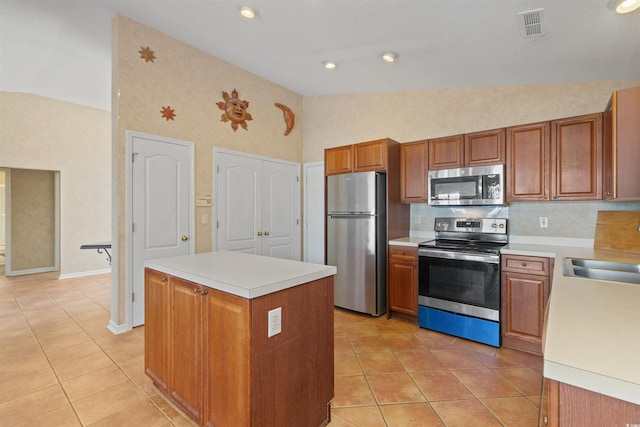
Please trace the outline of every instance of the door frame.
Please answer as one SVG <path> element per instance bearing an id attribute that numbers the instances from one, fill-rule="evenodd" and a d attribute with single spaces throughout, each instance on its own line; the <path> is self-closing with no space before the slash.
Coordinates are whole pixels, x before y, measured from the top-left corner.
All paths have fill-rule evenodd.
<path id="1" fill-rule="evenodd" d="M 304 206 L 303 219 L 304 223 L 303 232 L 303 246 L 304 248 L 303 261 L 307 261 L 309 251 L 308 226 L 308 222 L 310 209 L 309 205 L 310 197 L 308 189 L 308 183 L 307 178 L 311 169 L 321 168 L 323 177 L 324 175 L 324 161 L 319 161 L 315 162 L 311 162 L 303 164 L 303 194 Z M 326 212 L 323 211 L 322 216 L 324 221 L 326 222 Z M 323 253 L 326 253 L 325 245 L 323 243 Z M 324 229 L 326 235 L 326 223 Z M 326 263 L 326 258 L 323 262 Z M 324 205 L 324 198 L 323 203 Z"/>
<path id="2" fill-rule="evenodd" d="M 11 269 L 11 168 L 0 168 L 5 173 L 5 274 L 6 277 L 47 272 L 60 272 L 60 212 L 61 206 L 60 202 L 61 192 L 60 187 L 61 185 L 60 170 L 45 170 L 53 173 L 54 185 L 54 228 L 53 232 L 54 248 L 54 254 L 53 266 L 26 270 L 19 270 L 15 271 Z"/>
<path id="3" fill-rule="evenodd" d="M 125 130 L 126 148 L 125 157 L 126 168 L 125 177 L 126 181 L 125 212 L 125 237 L 126 241 L 125 274 L 125 330 L 131 330 L 133 319 L 133 304 L 132 300 L 133 288 L 133 238 L 132 234 L 133 210 L 133 167 L 132 163 L 133 149 L 133 141 L 134 137 L 138 137 L 152 140 L 156 142 L 177 145 L 185 147 L 189 149 L 189 185 L 192 190 L 188 196 L 189 204 L 188 214 L 190 219 L 189 230 L 189 236 L 195 236 L 195 162 L 194 143 L 187 141 L 130 130 Z M 195 237 L 189 240 L 189 252 L 194 254 L 195 246 Z"/>

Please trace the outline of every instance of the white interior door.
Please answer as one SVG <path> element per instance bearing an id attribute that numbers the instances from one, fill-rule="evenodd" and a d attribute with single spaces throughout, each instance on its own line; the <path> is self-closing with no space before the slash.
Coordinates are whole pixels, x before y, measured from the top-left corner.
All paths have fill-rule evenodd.
<path id="1" fill-rule="evenodd" d="M 236 251 L 256 254 L 261 254 L 262 235 L 258 235 L 258 231 L 262 234 L 261 227 L 261 161 L 250 157 L 219 152 L 216 156 L 216 194 L 214 198 L 216 205 L 216 228 L 214 228 L 214 249 Z"/>
<path id="2" fill-rule="evenodd" d="M 168 257 L 189 254 L 193 249 L 191 212 L 193 187 L 192 160 L 192 146 L 159 137 L 135 135 L 132 138 L 132 210 L 131 214 L 132 222 L 132 327 L 144 324 L 144 262 L 149 259 Z"/>
<path id="3" fill-rule="evenodd" d="M 299 166 L 274 162 L 264 160 L 262 164 L 263 197 L 262 202 L 262 226 L 263 230 L 262 247 L 262 254 L 273 257 L 300 260 L 300 197 Z"/>
<path id="4" fill-rule="evenodd" d="M 324 190 L 324 162 L 316 162 L 310 163 L 304 165 L 304 221 L 305 225 L 304 240 L 305 244 L 304 257 L 304 261 L 321 264 L 325 264 L 325 252 L 324 233 L 325 225 Z"/>
<path id="5" fill-rule="evenodd" d="M 215 150 L 215 207 L 214 211 L 216 226 L 214 230 L 213 243 L 214 250 L 231 250 L 296 260 L 300 260 L 300 198 L 299 165 L 294 163 L 223 150 Z"/>

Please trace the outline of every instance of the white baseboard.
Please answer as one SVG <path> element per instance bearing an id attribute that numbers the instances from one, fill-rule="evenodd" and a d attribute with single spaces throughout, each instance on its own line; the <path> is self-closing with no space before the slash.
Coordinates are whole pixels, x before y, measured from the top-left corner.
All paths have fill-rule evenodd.
<path id="1" fill-rule="evenodd" d="M 132 328 L 125 324 L 118 325 L 112 320 L 111 319 L 107 328 L 108 329 L 115 335 L 121 334 L 130 331 Z"/>
<path id="2" fill-rule="evenodd" d="M 52 272 L 56 271 L 55 267 L 46 267 L 42 268 L 38 268 L 34 269 L 22 270 L 7 272 L 4 274 L 7 276 L 14 276 L 25 275 L 43 273 L 48 272 Z"/>
<path id="3" fill-rule="evenodd" d="M 111 273 L 111 269 L 109 268 L 110 269 L 97 270 L 72 273 L 60 274 L 58 277 L 59 280 L 74 278 L 81 277 Z"/>

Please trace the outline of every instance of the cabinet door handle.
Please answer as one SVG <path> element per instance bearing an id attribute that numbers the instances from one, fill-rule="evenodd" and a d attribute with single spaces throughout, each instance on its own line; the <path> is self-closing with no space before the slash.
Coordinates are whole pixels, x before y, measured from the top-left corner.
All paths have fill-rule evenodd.
<path id="1" fill-rule="evenodd" d="M 264 234 L 266 236 L 268 236 L 270 233 L 267 231 L 265 231 Z"/>
<path id="2" fill-rule="evenodd" d="M 168 278 L 166 277 L 164 277 L 160 280 L 163 282 L 167 282 L 168 280 Z"/>
<path id="3" fill-rule="evenodd" d="M 201 291 L 201 295 L 206 295 L 208 294 L 208 290 L 206 289 L 205 289 Z"/>
<path id="4" fill-rule="evenodd" d="M 257 233 L 258 236 L 262 236 L 263 233 L 260 231 L 258 232 Z"/>
<path id="5" fill-rule="evenodd" d="M 182 241 L 186 241 L 188 240 L 188 236 L 187 235 L 183 235 L 181 238 Z"/>
<path id="6" fill-rule="evenodd" d="M 200 291 L 196 288 L 194 288 L 193 291 L 194 293 L 198 293 Z"/>

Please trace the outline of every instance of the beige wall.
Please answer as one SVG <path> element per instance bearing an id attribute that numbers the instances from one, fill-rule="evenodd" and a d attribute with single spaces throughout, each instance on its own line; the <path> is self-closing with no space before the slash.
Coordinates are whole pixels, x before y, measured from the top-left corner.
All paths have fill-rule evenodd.
<path id="1" fill-rule="evenodd" d="M 11 269 L 13 273 L 21 271 L 52 269 L 55 265 L 55 191 L 55 172 L 49 171 L 18 169 L 11 169 Z"/>
<path id="2" fill-rule="evenodd" d="M 195 195 L 213 195 L 213 178 L 212 171 L 214 147 L 218 147 L 302 163 L 302 97 L 292 92 L 126 17 L 118 16 L 113 21 L 113 64 L 114 117 L 119 117 L 115 125 L 116 138 L 115 145 L 118 162 L 114 165 L 118 177 L 114 205 L 117 209 L 119 265 L 124 267 L 126 258 L 125 233 L 125 166 L 124 161 L 126 147 L 125 130 L 131 130 L 193 142 L 195 146 Z M 248 130 L 240 128 L 234 132 L 229 123 L 220 122 L 221 112 L 216 103 L 223 101 L 222 92 L 231 93 L 235 88 L 239 93 L 239 98 L 250 102 L 248 110 L 254 120 L 247 122 Z M 212 220 L 206 226 L 196 221 L 196 253 L 212 250 Z M 125 268 L 119 268 L 117 305 L 118 309 L 117 318 L 112 312 L 112 321 L 122 325 L 125 321 Z M 274 106 L 276 102 L 288 106 L 297 117 L 297 121 L 291 133 L 286 137 L 283 112 Z M 137 51 L 146 46 L 154 51 L 155 62 L 145 62 Z M 168 121 L 161 116 L 160 110 L 167 105 L 175 110 L 175 119 Z M 212 208 L 197 207 L 196 219 L 207 213 L 212 219 Z"/>
<path id="3" fill-rule="evenodd" d="M 326 148 L 386 137 L 405 142 L 542 121 L 603 111 L 613 91 L 622 88 L 640 85 L 640 79 L 635 80 L 497 87 L 467 88 L 372 94 L 304 97 L 304 162 L 323 161 L 323 149 Z M 614 203 L 592 202 L 556 202 L 552 203 L 513 203 L 508 210 L 510 232 L 517 235 L 585 238 L 594 238 L 595 220 L 598 210 L 640 209 L 639 202 Z M 445 208 L 433 208 L 425 204 L 413 204 L 411 208 L 412 232 L 433 231 L 433 219 L 437 216 L 456 216 L 464 212 Z M 539 229 L 539 216 L 549 217 L 549 229 Z M 416 224 L 416 216 L 420 216 L 420 224 Z"/>
<path id="4" fill-rule="evenodd" d="M 105 258 L 94 251 L 80 250 L 82 244 L 110 240 L 111 183 L 110 164 L 110 112 L 29 94 L 0 92 L 0 167 L 56 171 L 60 171 L 60 275 L 106 270 L 109 266 Z"/>

